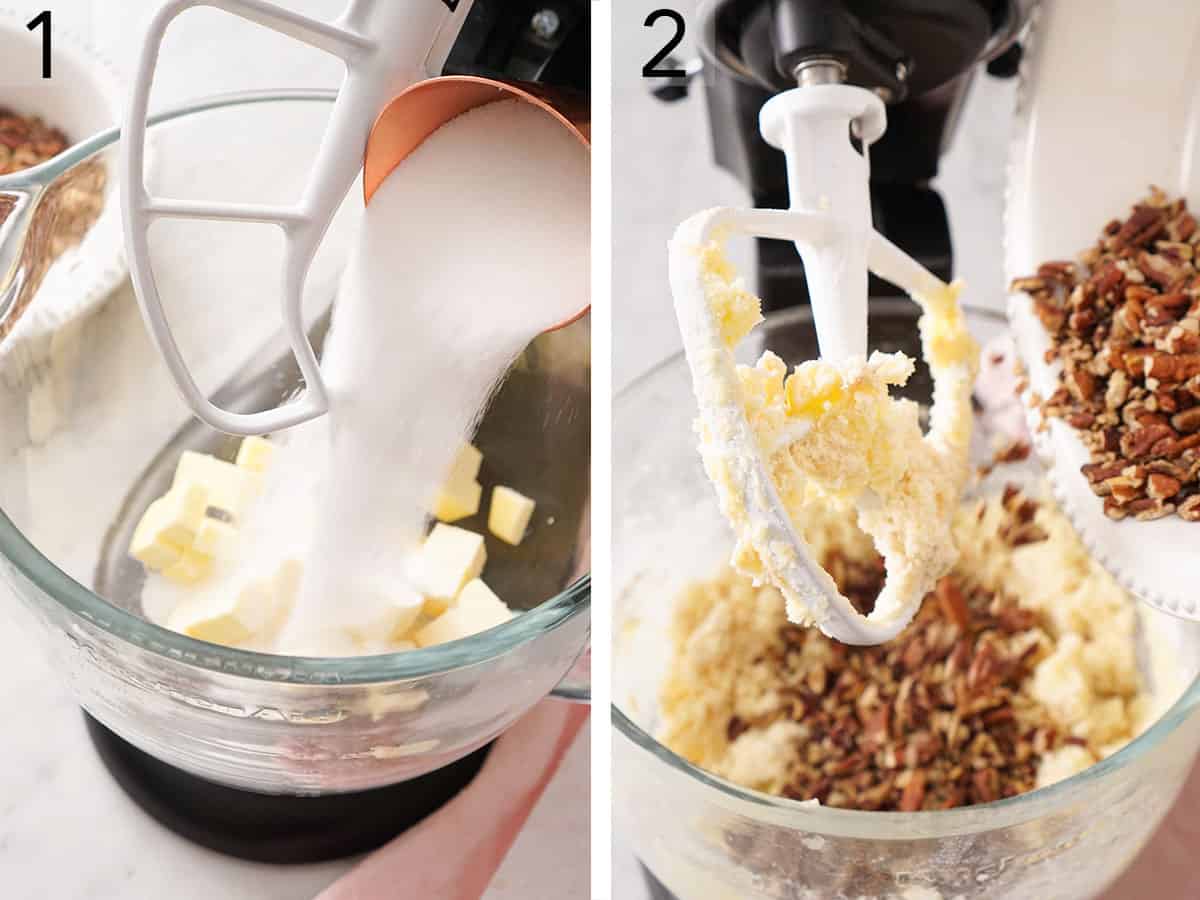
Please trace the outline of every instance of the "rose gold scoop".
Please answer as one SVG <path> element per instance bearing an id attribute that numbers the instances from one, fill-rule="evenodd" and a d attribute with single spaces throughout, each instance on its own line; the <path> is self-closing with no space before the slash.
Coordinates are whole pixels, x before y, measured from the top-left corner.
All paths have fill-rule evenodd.
<path id="1" fill-rule="evenodd" d="M 587 104 L 566 92 L 549 91 L 538 85 L 509 83 L 475 76 L 444 76 L 421 82 L 403 91 L 386 105 L 373 126 L 365 149 L 363 177 L 364 201 L 368 203 L 385 180 L 410 154 L 438 129 L 463 113 L 497 101 L 516 100 L 537 108 L 570 132 L 582 145 L 590 150 L 590 122 Z M 545 330 L 554 331 L 575 322 L 590 311 L 590 303 Z"/>

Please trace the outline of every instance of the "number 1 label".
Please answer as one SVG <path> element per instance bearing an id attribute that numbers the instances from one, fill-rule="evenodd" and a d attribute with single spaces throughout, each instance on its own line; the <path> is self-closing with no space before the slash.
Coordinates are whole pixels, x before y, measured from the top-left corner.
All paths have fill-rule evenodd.
<path id="1" fill-rule="evenodd" d="M 40 27 L 43 27 L 42 40 L 42 79 L 50 79 L 52 72 L 51 63 L 51 23 L 52 15 L 50 10 L 44 10 L 27 24 L 27 30 L 34 31 Z"/>

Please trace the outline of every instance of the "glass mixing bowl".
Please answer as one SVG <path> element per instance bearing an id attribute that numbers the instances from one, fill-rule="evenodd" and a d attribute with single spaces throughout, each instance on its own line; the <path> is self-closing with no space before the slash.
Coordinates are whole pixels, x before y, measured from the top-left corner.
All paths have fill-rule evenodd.
<path id="1" fill-rule="evenodd" d="M 817 807 L 745 789 L 700 770 L 658 743 L 658 687 L 666 666 L 671 603 L 685 583 L 714 573 L 728 557 L 731 539 L 699 460 L 691 425 L 694 412 L 689 373 L 682 355 L 668 360 L 623 391 L 614 405 L 613 487 L 614 491 L 613 783 L 615 824 L 655 876 L 681 900 L 742 900 L 753 897 L 799 900 L 843 900 L 966 898 L 1081 898 L 1095 895 L 1130 862 L 1172 805 L 1200 747 L 1200 717 L 1192 714 L 1200 696 L 1200 630 L 1147 609 L 1142 625 L 1165 638 L 1166 670 L 1178 675 L 1177 686 L 1156 684 L 1162 717 L 1126 748 L 1080 774 L 1049 787 L 990 804 L 942 812 L 869 812 Z M 816 355 L 815 337 L 807 309 L 771 317 L 747 340 L 747 359 L 769 347 L 791 364 Z M 915 305 L 899 300 L 873 304 L 870 327 L 873 347 L 918 355 Z M 969 312 L 970 328 L 981 342 L 1003 333 L 1003 319 L 989 313 Z M 913 399 L 929 399 L 928 374 L 921 368 L 906 390 Z"/>
<path id="2" fill-rule="evenodd" d="M 141 603 L 142 568 L 125 557 L 130 529 L 151 499 L 165 491 L 181 448 L 231 454 L 232 440 L 192 420 L 143 328 L 128 285 L 91 318 L 68 320 L 38 339 L 0 345 L 0 578 L 87 711 L 120 736 L 167 763 L 222 784 L 267 793 L 346 792 L 400 782 L 455 761 L 490 741 L 547 693 L 583 700 L 589 691 L 584 670 L 563 681 L 584 652 L 589 636 L 589 321 L 585 319 L 533 342 L 489 404 L 475 439 L 485 455 L 484 484 L 524 485 L 539 500 L 537 528 L 518 548 L 488 537 L 488 582 L 520 614 L 506 624 L 460 641 L 413 651 L 354 658 L 294 658 L 226 648 L 181 636 L 146 619 Z M 202 386 L 230 408 L 246 411 L 277 403 L 298 387 L 298 373 L 280 335 L 278 233 L 271 227 L 245 226 L 234 241 L 191 221 L 151 236 L 155 267 L 173 329 Z M 197 104 L 153 126 L 153 192 L 175 197 L 272 202 L 297 196 L 324 128 L 333 93 L 303 92 L 234 97 Z M 305 309 L 318 342 L 362 205 L 360 186 L 351 191 L 314 264 Z M 113 172 L 115 131 L 79 144 L 40 168 L 0 182 L 0 195 L 39 178 L 63 178 L 88 160 L 101 159 Z M 53 230 L 49 222 L 30 231 L 34 244 Z M 482 515 L 459 524 L 485 533 Z"/>

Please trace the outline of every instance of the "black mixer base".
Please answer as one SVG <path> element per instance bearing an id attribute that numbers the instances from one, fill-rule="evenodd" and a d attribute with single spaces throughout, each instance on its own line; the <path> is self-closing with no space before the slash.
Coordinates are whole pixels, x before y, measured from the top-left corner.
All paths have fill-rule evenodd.
<path id="1" fill-rule="evenodd" d="M 252 861 L 285 864 L 311 863 L 346 857 L 373 850 L 420 822 L 454 797 L 476 777 L 490 749 L 490 744 L 450 765 L 407 782 L 362 792 L 314 797 L 265 795 L 220 785 L 179 770 L 138 749 L 85 713 L 86 728 L 105 766 L 125 792 L 148 814 L 172 831 L 200 845 L 228 855 Z"/>

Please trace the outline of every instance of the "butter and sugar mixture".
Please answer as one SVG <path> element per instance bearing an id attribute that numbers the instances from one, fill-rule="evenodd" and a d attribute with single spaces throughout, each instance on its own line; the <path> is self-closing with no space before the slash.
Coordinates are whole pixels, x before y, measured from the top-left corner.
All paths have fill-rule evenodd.
<path id="1" fill-rule="evenodd" d="M 901 353 L 878 353 L 836 364 L 820 359 L 803 362 L 790 373 L 784 360 L 767 350 L 753 366 L 737 366 L 741 406 L 758 448 L 739 447 L 710 425 L 698 426 L 705 466 L 738 539 L 732 562 L 742 574 L 782 589 L 790 620 L 811 625 L 823 612 L 781 582 L 778 562 L 788 560 L 788 549 L 766 539 L 767 530 L 736 494 L 729 476 L 731 463 L 753 465 L 754 460 L 730 460 L 730 454 L 757 453 L 798 535 L 803 535 L 806 516 L 816 506 L 855 513 L 858 526 L 873 539 L 886 564 L 887 579 L 875 608 L 874 619 L 908 618 L 957 557 L 950 525 L 969 473 L 968 454 L 972 413 L 971 388 L 978 364 L 978 348 L 968 333 L 957 299 L 960 286 L 954 283 L 934 296 L 914 296 L 923 311 L 920 323 L 923 352 L 936 384 L 928 434 L 922 432 L 918 404 L 892 396 L 891 389 L 904 386 L 914 371 L 914 361 Z M 698 248 L 705 298 L 729 355 L 762 319 L 759 300 L 744 288 L 718 241 Z M 701 407 L 726 401 L 697 383 L 697 397 Z"/>

